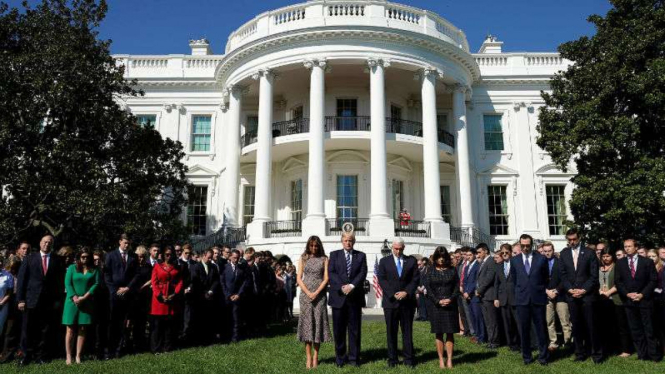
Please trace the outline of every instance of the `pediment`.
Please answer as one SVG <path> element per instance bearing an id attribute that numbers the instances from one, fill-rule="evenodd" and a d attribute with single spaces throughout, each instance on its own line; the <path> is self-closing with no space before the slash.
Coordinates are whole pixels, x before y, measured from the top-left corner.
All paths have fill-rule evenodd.
<path id="1" fill-rule="evenodd" d="M 185 174 L 189 177 L 218 177 L 219 173 L 211 169 L 201 165 L 197 164 L 194 165 L 188 168 L 188 172 Z"/>
<path id="2" fill-rule="evenodd" d="M 488 175 L 519 175 L 519 172 L 515 170 L 504 165 L 498 164 L 480 172 L 479 174 Z"/>
<path id="3" fill-rule="evenodd" d="M 564 172 L 555 165 L 556 164 L 549 164 L 545 165 L 538 169 L 535 173 L 537 175 L 548 175 L 567 176 L 571 176 L 576 174 L 577 173 L 575 169 L 573 168 L 569 168 L 567 172 Z"/>
<path id="4" fill-rule="evenodd" d="M 288 172 L 292 171 L 296 169 L 307 167 L 307 163 L 297 158 L 293 157 L 292 157 L 285 161 L 282 168 L 282 172 Z"/>
<path id="5" fill-rule="evenodd" d="M 326 161 L 330 163 L 367 163 L 371 161 L 362 153 L 357 151 L 340 151 L 334 153 L 329 156 Z"/>
<path id="6" fill-rule="evenodd" d="M 392 166 L 405 171 L 413 171 L 413 168 L 411 164 L 408 160 L 403 157 L 400 156 L 388 162 L 388 165 Z"/>

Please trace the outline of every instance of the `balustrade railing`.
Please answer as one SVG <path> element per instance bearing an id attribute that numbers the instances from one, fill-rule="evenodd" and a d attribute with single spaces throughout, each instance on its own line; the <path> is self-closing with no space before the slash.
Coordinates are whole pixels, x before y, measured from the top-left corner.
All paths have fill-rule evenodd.
<path id="1" fill-rule="evenodd" d="M 458 227 L 450 226 L 450 233 L 451 241 L 455 242 L 463 246 L 467 246 L 474 247 L 481 243 L 486 243 L 492 252 L 496 247 L 496 242 L 495 237 L 490 235 L 483 232 L 477 228 L 473 227 Z"/>
<path id="2" fill-rule="evenodd" d="M 328 9 L 327 13 L 329 17 L 346 16 L 365 16 L 365 5 L 356 4 L 352 3 L 350 4 L 342 4 L 328 5 L 327 9 Z"/>
<path id="3" fill-rule="evenodd" d="M 426 221 L 402 220 L 394 220 L 394 230 L 396 236 L 407 237 L 430 238 L 430 222 Z"/>
<path id="4" fill-rule="evenodd" d="M 367 228 L 369 219 L 365 218 L 334 218 L 330 219 L 326 219 L 326 236 L 332 236 L 341 235 L 343 231 L 344 224 L 349 223 L 353 224 L 354 234 L 357 236 L 368 236 L 368 232 Z"/>
<path id="5" fill-rule="evenodd" d="M 286 121 L 282 121 L 273 123 L 272 132 L 273 138 L 283 136 L 305 133 L 309 132 L 309 118 L 299 118 Z M 257 131 L 251 131 L 241 135 L 241 144 L 243 148 L 258 141 L 258 135 Z"/>
<path id="6" fill-rule="evenodd" d="M 302 235 L 302 221 L 288 220 L 286 221 L 270 221 L 265 223 L 267 236 L 269 238 L 296 237 Z"/>
<path id="7" fill-rule="evenodd" d="M 371 117 L 367 116 L 344 117 L 342 116 L 326 116 L 325 119 L 325 132 L 336 131 L 370 131 L 371 124 L 370 123 Z"/>

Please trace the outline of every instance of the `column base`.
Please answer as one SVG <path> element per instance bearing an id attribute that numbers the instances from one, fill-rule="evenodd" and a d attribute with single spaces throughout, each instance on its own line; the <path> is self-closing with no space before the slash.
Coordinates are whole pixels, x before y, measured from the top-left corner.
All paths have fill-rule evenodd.
<path id="1" fill-rule="evenodd" d="M 430 235 L 432 239 L 445 239 L 450 240 L 450 228 L 449 224 L 442 220 L 436 220 L 432 221 L 429 221 L 430 225 Z"/>
<path id="2" fill-rule="evenodd" d="M 246 233 L 248 240 L 259 239 L 263 239 L 267 237 L 267 230 L 265 223 L 268 221 L 260 220 L 255 220 L 248 224 L 246 229 Z"/>
<path id="3" fill-rule="evenodd" d="M 302 236 L 307 238 L 313 235 L 319 236 L 321 238 L 326 236 L 326 219 L 325 214 L 321 216 L 307 216 L 302 222 Z"/>
<path id="4" fill-rule="evenodd" d="M 385 217 L 371 217 L 369 221 L 369 235 L 373 237 L 383 237 L 389 239 L 390 242 L 395 235 L 394 226 L 394 222 L 392 219 Z"/>

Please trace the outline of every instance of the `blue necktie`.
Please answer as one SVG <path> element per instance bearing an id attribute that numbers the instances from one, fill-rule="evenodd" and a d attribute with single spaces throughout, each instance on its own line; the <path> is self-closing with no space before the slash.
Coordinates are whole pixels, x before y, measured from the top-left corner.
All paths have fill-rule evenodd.
<path id="1" fill-rule="evenodd" d="M 509 275 L 508 263 L 506 263 L 508 262 L 504 263 L 504 274 L 507 279 Z"/>
<path id="2" fill-rule="evenodd" d="M 397 258 L 397 269 L 398 275 L 400 278 L 402 274 L 402 270 L 401 259 L 399 258 Z"/>
<path id="3" fill-rule="evenodd" d="M 525 270 L 527 274 L 530 274 L 530 265 L 528 255 L 525 260 Z"/>
<path id="4" fill-rule="evenodd" d="M 346 265 L 347 275 L 350 279 L 351 273 L 351 256 L 350 252 L 347 252 L 346 255 Z"/>

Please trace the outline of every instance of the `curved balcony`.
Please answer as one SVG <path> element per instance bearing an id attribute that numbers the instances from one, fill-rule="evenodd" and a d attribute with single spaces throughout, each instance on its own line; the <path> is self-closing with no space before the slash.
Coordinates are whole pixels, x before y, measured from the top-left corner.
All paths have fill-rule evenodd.
<path id="1" fill-rule="evenodd" d="M 451 44 L 468 53 L 469 49 L 465 34 L 461 30 L 445 19 L 432 12 L 417 8 L 395 3 L 373 1 L 321 0 L 314 0 L 263 13 L 243 25 L 230 35 L 226 47 L 227 53 L 254 41 L 278 34 L 303 29 L 336 26 L 344 26 L 377 27 L 424 34 Z"/>
<path id="2" fill-rule="evenodd" d="M 325 132 L 338 131 L 371 131 L 371 116 L 365 116 L 347 117 L 339 116 L 325 116 Z M 420 122 L 386 117 L 386 132 L 421 137 L 423 136 L 422 123 Z M 273 123 L 273 127 L 272 134 L 273 138 L 283 136 L 305 133 L 309 132 L 309 118 L 301 118 L 292 120 Z M 454 148 L 454 135 L 444 130 L 438 129 L 438 141 L 451 147 Z M 245 147 L 257 142 L 258 136 L 257 131 L 252 131 L 241 136 L 241 146 Z"/>

